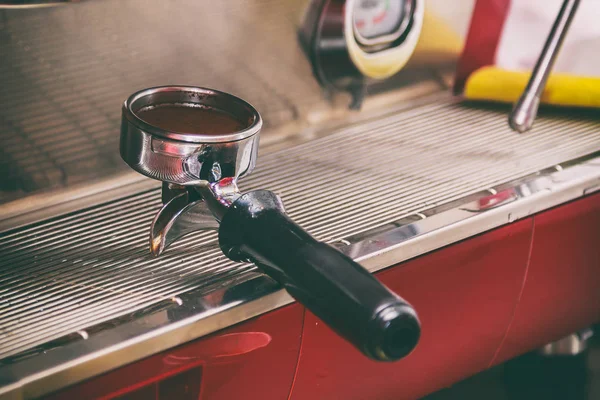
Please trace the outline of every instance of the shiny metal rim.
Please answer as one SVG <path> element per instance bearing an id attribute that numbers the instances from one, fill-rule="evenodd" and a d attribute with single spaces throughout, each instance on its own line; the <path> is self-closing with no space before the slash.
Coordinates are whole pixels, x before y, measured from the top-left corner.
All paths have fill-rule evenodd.
<path id="1" fill-rule="evenodd" d="M 159 86 L 139 91 L 131 95 L 125 102 L 123 107 L 128 121 L 142 130 L 149 133 L 166 138 L 185 142 L 196 143 L 223 143 L 237 141 L 250 137 L 260 132 L 262 125 L 262 120 L 257 110 L 247 102 L 236 96 L 217 90 L 205 88 L 189 86 Z M 196 104 L 203 104 L 200 99 L 207 96 L 224 98 L 238 105 L 245 109 L 250 117 L 251 122 L 247 127 L 240 131 L 229 134 L 215 135 L 209 135 L 193 134 L 182 132 L 170 132 L 153 126 L 138 117 L 133 109 L 134 104 L 144 98 L 150 96 L 156 96 L 162 93 L 171 93 L 174 92 L 195 93 L 199 98 Z"/>

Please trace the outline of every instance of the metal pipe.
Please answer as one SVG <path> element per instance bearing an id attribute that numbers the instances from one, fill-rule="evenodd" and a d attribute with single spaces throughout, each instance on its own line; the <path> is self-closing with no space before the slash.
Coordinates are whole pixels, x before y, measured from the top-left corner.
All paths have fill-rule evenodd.
<path id="1" fill-rule="evenodd" d="M 515 131 L 523 133 L 531 129 L 537 113 L 541 96 L 551 70 L 574 15 L 581 0 L 564 0 L 560 10 L 534 68 L 531 76 L 525 90 L 515 105 L 509 117 L 509 126 Z"/>

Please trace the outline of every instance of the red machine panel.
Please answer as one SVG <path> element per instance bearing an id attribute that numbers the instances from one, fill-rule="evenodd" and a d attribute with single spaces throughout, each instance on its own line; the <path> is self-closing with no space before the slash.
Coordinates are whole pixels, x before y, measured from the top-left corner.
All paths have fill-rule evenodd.
<path id="1" fill-rule="evenodd" d="M 248 399 L 269 399 L 278 400 L 287 398 L 292 382 L 299 352 L 304 308 L 297 303 L 259 317 L 216 334 L 187 344 L 114 371 L 48 397 L 48 399 L 80 399 L 103 398 L 135 399 L 224 400 L 243 398 Z"/>
<path id="2" fill-rule="evenodd" d="M 504 336 L 515 309 L 518 296 L 522 288 L 531 241 L 532 219 L 529 218 L 412 260 L 378 274 L 378 278 L 413 304 L 419 314 L 422 325 L 422 338 L 415 351 L 405 359 L 395 363 L 379 363 L 369 360 L 341 339 L 311 313 L 306 313 L 303 341 L 298 371 L 291 396 L 293 400 L 318 399 L 414 399 L 453 383 L 488 367 Z"/>
<path id="3" fill-rule="evenodd" d="M 522 297 L 505 341 L 495 363 L 500 363 L 546 343 L 560 338 L 600 320 L 600 194 L 596 194 L 535 216 L 533 244 L 530 263 Z"/>

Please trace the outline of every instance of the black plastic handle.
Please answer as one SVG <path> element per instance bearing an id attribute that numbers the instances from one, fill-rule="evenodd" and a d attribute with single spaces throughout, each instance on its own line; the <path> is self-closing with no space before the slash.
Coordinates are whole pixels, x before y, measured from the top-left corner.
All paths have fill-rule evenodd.
<path id="1" fill-rule="evenodd" d="M 417 344 L 420 336 L 420 325 L 415 311 L 408 303 L 388 289 L 371 274 L 352 259 L 326 244 L 317 241 L 295 223 L 285 214 L 281 200 L 271 191 L 259 190 L 246 193 L 236 200 L 223 216 L 219 230 L 219 240 L 221 248 L 228 257 L 236 261 L 252 260 L 265 272 L 285 287 L 288 292 L 343 337 L 372 359 L 382 361 L 398 360 L 411 352 Z"/>

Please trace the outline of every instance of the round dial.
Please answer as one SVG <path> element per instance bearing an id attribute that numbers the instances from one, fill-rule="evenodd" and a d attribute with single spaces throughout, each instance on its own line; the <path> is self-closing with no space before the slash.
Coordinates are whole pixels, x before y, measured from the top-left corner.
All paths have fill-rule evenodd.
<path id="1" fill-rule="evenodd" d="M 355 35 L 360 43 L 366 45 L 385 43 L 390 42 L 398 38 L 407 25 L 405 21 L 409 17 L 411 2 L 410 0 L 355 0 L 353 10 L 353 19 Z"/>

